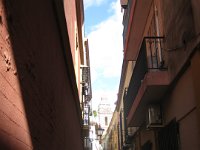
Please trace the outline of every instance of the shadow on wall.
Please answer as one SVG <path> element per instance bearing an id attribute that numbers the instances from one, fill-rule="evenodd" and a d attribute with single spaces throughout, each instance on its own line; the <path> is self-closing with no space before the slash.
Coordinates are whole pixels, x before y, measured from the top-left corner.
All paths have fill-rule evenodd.
<path id="1" fill-rule="evenodd" d="M 0 149 L 5 150 L 10 149 L 8 144 L 5 140 L 4 142 L 4 137 L 0 137 Z"/>
<path id="2" fill-rule="evenodd" d="M 79 118 L 77 116 L 77 109 L 75 105 L 74 94 L 70 85 L 69 74 L 68 70 L 67 70 L 60 36 L 53 1 L 45 0 L 42 1 L 38 0 L 19 0 L 1 0 L 1 3 L 5 6 L 6 20 L 2 19 L 2 24 L 7 24 L 8 36 L 4 46 L 7 47 L 10 63 L 7 64 L 8 66 L 5 76 L 12 87 L 12 90 L 7 91 L 13 100 L 13 105 L 5 110 L 5 113 L 9 112 L 13 108 L 17 109 L 12 115 L 8 116 L 11 120 L 11 122 L 7 124 L 0 123 L 0 149 L 50 149 L 60 150 L 67 149 L 72 149 L 77 150 L 82 149 L 81 131 Z"/>

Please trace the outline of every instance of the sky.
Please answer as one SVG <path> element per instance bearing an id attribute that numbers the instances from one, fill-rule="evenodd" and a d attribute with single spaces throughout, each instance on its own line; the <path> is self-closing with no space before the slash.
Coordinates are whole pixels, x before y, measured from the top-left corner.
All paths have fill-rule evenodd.
<path id="1" fill-rule="evenodd" d="M 85 35 L 89 41 L 90 63 L 91 69 L 92 91 L 92 106 L 96 111 L 100 102 L 101 98 L 106 98 L 110 103 L 114 105 L 117 100 L 117 95 L 118 91 L 121 72 L 122 61 L 123 55 L 122 34 L 123 30 L 122 21 L 122 15 L 121 8 L 119 0 L 84 0 L 85 18 L 84 27 L 85 25 Z"/>

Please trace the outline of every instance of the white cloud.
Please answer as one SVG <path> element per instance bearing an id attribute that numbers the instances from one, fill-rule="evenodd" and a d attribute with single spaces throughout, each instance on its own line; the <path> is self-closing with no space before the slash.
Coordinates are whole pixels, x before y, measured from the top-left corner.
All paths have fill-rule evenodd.
<path id="1" fill-rule="evenodd" d="M 91 65 L 93 69 L 93 71 L 101 70 L 104 77 L 114 77 L 119 76 L 121 70 L 120 70 L 122 62 L 123 53 L 122 36 L 122 28 L 123 30 L 122 23 L 122 15 L 120 12 L 120 5 L 117 0 L 117 3 L 113 4 L 112 5 L 113 9 L 115 9 L 115 14 L 106 20 L 102 22 L 93 28 L 93 30 L 88 36 L 89 40 Z"/>
<path id="2" fill-rule="evenodd" d="M 91 6 L 98 6 L 105 2 L 107 0 L 84 0 L 84 5 L 85 9 Z"/>
<path id="3" fill-rule="evenodd" d="M 90 58 L 91 72 L 93 87 L 98 86 L 98 87 L 102 85 L 95 85 L 95 82 L 106 78 L 120 78 L 122 62 L 123 54 L 122 32 L 123 30 L 122 21 L 122 17 L 121 8 L 119 0 L 115 1 L 117 2 L 112 3 L 110 7 L 114 13 L 113 15 L 106 20 L 103 21 L 99 24 L 93 27 L 92 31 L 88 35 L 90 51 Z M 95 105 L 98 104 L 97 100 L 100 100 L 102 96 L 107 97 L 112 101 L 112 100 L 116 101 L 116 97 L 119 84 L 117 82 L 117 88 L 115 84 L 114 86 L 112 91 L 105 89 L 100 90 L 98 91 L 94 91 L 93 89 L 93 101 L 95 101 Z M 108 83 L 104 83 L 104 85 L 106 84 Z"/>

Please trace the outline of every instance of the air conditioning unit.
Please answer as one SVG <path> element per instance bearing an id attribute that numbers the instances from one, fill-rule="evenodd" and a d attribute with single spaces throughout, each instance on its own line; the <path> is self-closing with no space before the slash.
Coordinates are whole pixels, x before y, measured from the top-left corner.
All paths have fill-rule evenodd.
<path id="1" fill-rule="evenodd" d="M 163 126 L 163 122 L 161 109 L 160 105 L 151 105 L 148 107 L 146 119 L 147 127 L 148 128 L 161 127 Z"/>

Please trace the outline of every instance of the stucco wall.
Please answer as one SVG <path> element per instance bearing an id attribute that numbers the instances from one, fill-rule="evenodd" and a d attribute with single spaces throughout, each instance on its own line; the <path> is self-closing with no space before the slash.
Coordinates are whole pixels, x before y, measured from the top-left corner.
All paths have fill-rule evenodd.
<path id="1" fill-rule="evenodd" d="M 200 65 L 200 49 L 198 49 L 198 50 L 193 57 L 191 61 L 192 79 L 193 77 L 194 90 L 197 104 L 197 108 L 198 120 L 199 125 L 197 126 L 200 126 L 200 79 L 199 81 L 200 73 L 199 67 Z M 198 133 L 200 136 L 200 130 L 199 128 L 199 133 Z"/>
<path id="2" fill-rule="evenodd" d="M 163 0 L 162 3 L 163 17 L 165 42 L 165 46 L 166 52 L 168 56 L 168 67 L 170 74 L 170 78 L 173 79 L 177 74 L 190 54 L 193 49 L 186 49 L 190 41 L 196 37 L 195 30 L 194 19 L 191 2 L 190 0 L 177 0 L 175 1 Z"/>
<path id="3" fill-rule="evenodd" d="M 197 38 L 198 34 L 199 26 L 199 22 L 197 18 L 199 12 L 194 4 L 199 3 L 195 0 L 192 1 L 188 0 L 181 0 L 173 1 L 163 0 L 162 6 L 164 13 L 163 17 L 164 23 L 164 34 L 166 39 L 165 46 L 166 51 L 168 55 L 168 67 L 171 79 L 173 80 L 184 65 L 186 61 L 189 57 L 195 46 L 193 47 L 191 42 Z M 175 117 L 179 121 L 180 127 L 180 145 L 182 149 L 186 150 L 191 148 L 195 150 L 200 149 L 199 138 L 200 138 L 197 115 L 197 111 L 196 109 L 197 105 L 197 101 L 196 97 L 195 90 L 191 68 L 191 65 L 183 74 L 178 81 L 174 83 L 175 85 L 170 94 L 169 92 L 164 105 L 163 103 L 165 121 L 168 122 Z"/>
<path id="4" fill-rule="evenodd" d="M 143 146 L 147 141 L 148 143 L 149 139 L 152 144 L 152 150 L 156 150 L 155 139 L 155 137 L 156 139 L 155 134 L 153 130 L 142 130 L 140 133 L 141 146 Z"/>
<path id="5" fill-rule="evenodd" d="M 194 92 L 194 86 L 191 72 L 191 68 L 188 68 L 188 69 L 178 81 L 173 90 L 169 95 L 163 105 L 164 119 L 166 123 L 175 118 L 179 122 L 180 140 L 180 145 L 182 150 L 186 150 L 192 148 L 193 150 L 197 150 L 200 148 L 199 139 L 200 138 L 199 131 L 197 115 L 196 104 L 197 106 L 196 99 Z"/>
<path id="6" fill-rule="evenodd" d="M 20 1 L 14 0 L 5 0 L 5 4 L 0 0 L 2 22 L 0 25 L 0 43 L 1 41 L 0 58 L 0 149 L 17 149 L 21 150 L 26 149 L 53 149 L 58 150 L 69 149 L 78 150 L 82 149 L 81 131 L 80 120 L 75 101 L 76 95 L 72 89 L 69 75 L 70 73 L 66 66 L 63 50 L 56 18 L 54 5 L 53 5 L 52 1 L 46 0 L 41 1 L 37 0 L 24 0 Z M 5 10 L 2 6 L 6 6 Z"/>
<path id="7" fill-rule="evenodd" d="M 189 112 L 193 109 L 195 108 L 196 104 L 194 92 L 194 87 L 191 74 L 191 69 L 189 68 L 185 73 L 179 80 L 176 84 L 172 91 L 166 99 L 165 103 L 163 105 L 164 110 L 165 114 L 165 118 L 166 122 L 168 122 L 174 118 L 175 117 L 176 117 L 178 121 L 180 119 L 183 117 Z"/>
<path id="8" fill-rule="evenodd" d="M 65 12 L 67 25 L 70 39 L 70 44 L 72 52 L 73 57 L 73 61 L 75 58 L 75 52 L 76 46 L 75 48 L 76 40 L 75 42 L 76 36 L 77 25 L 76 10 L 76 4 L 75 0 L 64 0 Z"/>
<path id="9" fill-rule="evenodd" d="M 199 7 L 200 5 L 200 1 L 198 0 L 191 0 L 192 5 L 192 9 L 194 17 L 195 28 L 196 34 L 199 34 L 200 32 L 200 21 L 199 17 L 200 15 L 200 11 Z"/>
<path id="10" fill-rule="evenodd" d="M 76 19 L 82 19 L 79 17 L 77 18 L 76 1 L 77 0 L 64 0 L 64 6 L 65 14 L 66 18 L 67 28 L 69 35 L 71 51 L 73 59 L 75 74 L 76 72 L 76 78 L 77 86 L 79 91 L 79 95 L 81 96 L 80 81 L 80 67 L 81 63 L 80 56 L 80 47 L 83 47 L 83 45 L 80 45 L 79 38 L 82 38 L 82 34 L 79 35 L 78 32 L 78 20 Z M 80 9 L 79 11 L 81 11 Z M 82 11 L 81 13 L 83 13 Z"/>

